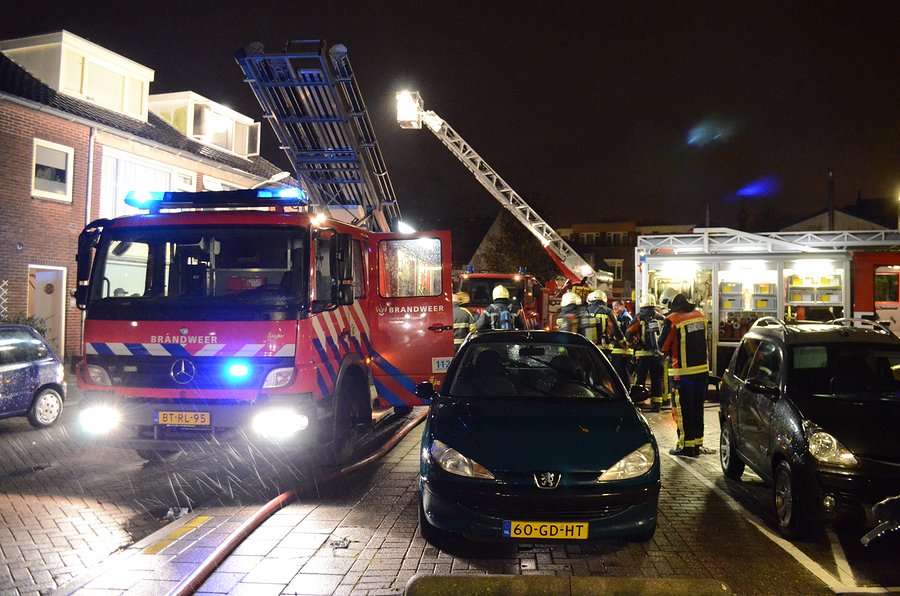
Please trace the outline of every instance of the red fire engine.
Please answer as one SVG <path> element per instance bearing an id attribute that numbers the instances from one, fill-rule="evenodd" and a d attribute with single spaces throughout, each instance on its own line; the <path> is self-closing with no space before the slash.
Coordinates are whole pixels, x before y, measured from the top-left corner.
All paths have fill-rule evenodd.
<path id="1" fill-rule="evenodd" d="M 469 271 L 460 275 L 458 286 L 458 291 L 466 293 L 469 297 L 469 302 L 466 307 L 477 317 L 492 301 L 492 291 L 498 285 L 503 285 L 509 292 L 510 301 L 519 308 L 526 329 L 540 329 L 546 327 L 546 301 L 543 297 L 541 285 L 535 277 L 520 270 L 518 274 L 488 273 L 477 273 Z"/>
<path id="2" fill-rule="evenodd" d="M 290 42 L 285 53 L 265 54 L 257 44 L 236 58 L 305 188 L 192 193 L 131 193 L 125 203 L 148 212 L 90 223 L 79 238 L 76 302 L 85 312 L 83 357 L 78 368 L 78 384 L 86 396 L 81 422 L 90 433 L 149 454 L 239 435 L 319 437 L 339 459 L 345 457 L 356 430 L 386 413 L 420 404 L 413 391 L 421 380 L 439 383 L 453 354 L 449 232 L 393 233 L 400 216 L 387 172 L 343 46 L 333 46 L 327 56 L 320 42 Z"/>
<path id="3" fill-rule="evenodd" d="M 453 353 L 449 263 L 448 232 L 406 234 L 370 232 L 306 212 L 294 189 L 136 195 L 126 198 L 128 205 L 148 207 L 150 213 L 94 222 L 82 234 L 78 253 L 79 277 L 77 304 L 85 309 L 84 352 L 77 379 L 87 398 L 81 418 L 86 428 L 144 451 L 178 448 L 186 441 L 226 437 L 229 431 L 250 431 L 277 437 L 304 431 L 335 442 L 340 451 L 352 438 L 353 429 L 391 408 L 407 408 L 420 403 L 412 391 L 423 380 L 439 381 Z M 126 290 L 125 296 L 116 296 L 113 288 Z"/>

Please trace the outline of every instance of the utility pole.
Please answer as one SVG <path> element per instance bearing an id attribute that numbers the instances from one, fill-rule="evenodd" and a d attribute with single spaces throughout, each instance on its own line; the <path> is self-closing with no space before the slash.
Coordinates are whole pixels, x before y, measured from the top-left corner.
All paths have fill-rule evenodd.
<path id="1" fill-rule="evenodd" d="M 827 196 L 828 202 L 828 230 L 833 232 L 835 224 L 834 201 L 834 171 L 829 169 L 828 174 Z"/>

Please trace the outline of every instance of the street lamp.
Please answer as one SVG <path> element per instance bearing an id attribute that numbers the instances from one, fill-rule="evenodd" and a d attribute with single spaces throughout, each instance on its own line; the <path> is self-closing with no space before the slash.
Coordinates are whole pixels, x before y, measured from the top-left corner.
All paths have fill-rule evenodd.
<path id="1" fill-rule="evenodd" d="M 269 184 L 273 184 L 281 181 L 291 176 L 290 172 L 285 171 L 281 171 L 274 174 L 267 179 L 256 184 L 250 187 L 251 190 L 260 188 Z"/>

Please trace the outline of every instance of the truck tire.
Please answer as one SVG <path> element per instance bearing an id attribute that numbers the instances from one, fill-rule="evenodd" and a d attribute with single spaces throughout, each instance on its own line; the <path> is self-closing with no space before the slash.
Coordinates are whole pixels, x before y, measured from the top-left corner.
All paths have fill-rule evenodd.
<path id="1" fill-rule="evenodd" d="M 357 428 L 365 419 L 366 414 L 367 395 L 366 386 L 356 374 L 345 379 L 338 394 L 334 418 L 333 434 L 330 449 L 330 457 L 331 463 L 338 465 L 346 463 L 352 459 L 354 444 L 357 434 Z M 370 421 L 372 413 L 367 413 Z"/>

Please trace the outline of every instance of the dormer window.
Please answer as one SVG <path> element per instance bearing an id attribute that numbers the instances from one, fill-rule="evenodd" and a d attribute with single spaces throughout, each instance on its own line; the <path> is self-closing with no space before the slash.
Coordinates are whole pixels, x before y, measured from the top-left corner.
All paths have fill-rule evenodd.
<path id="1" fill-rule="evenodd" d="M 185 135 L 198 141 L 243 157 L 259 155 L 259 123 L 235 111 L 192 92 L 153 95 L 150 98 L 150 109 Z"/>

